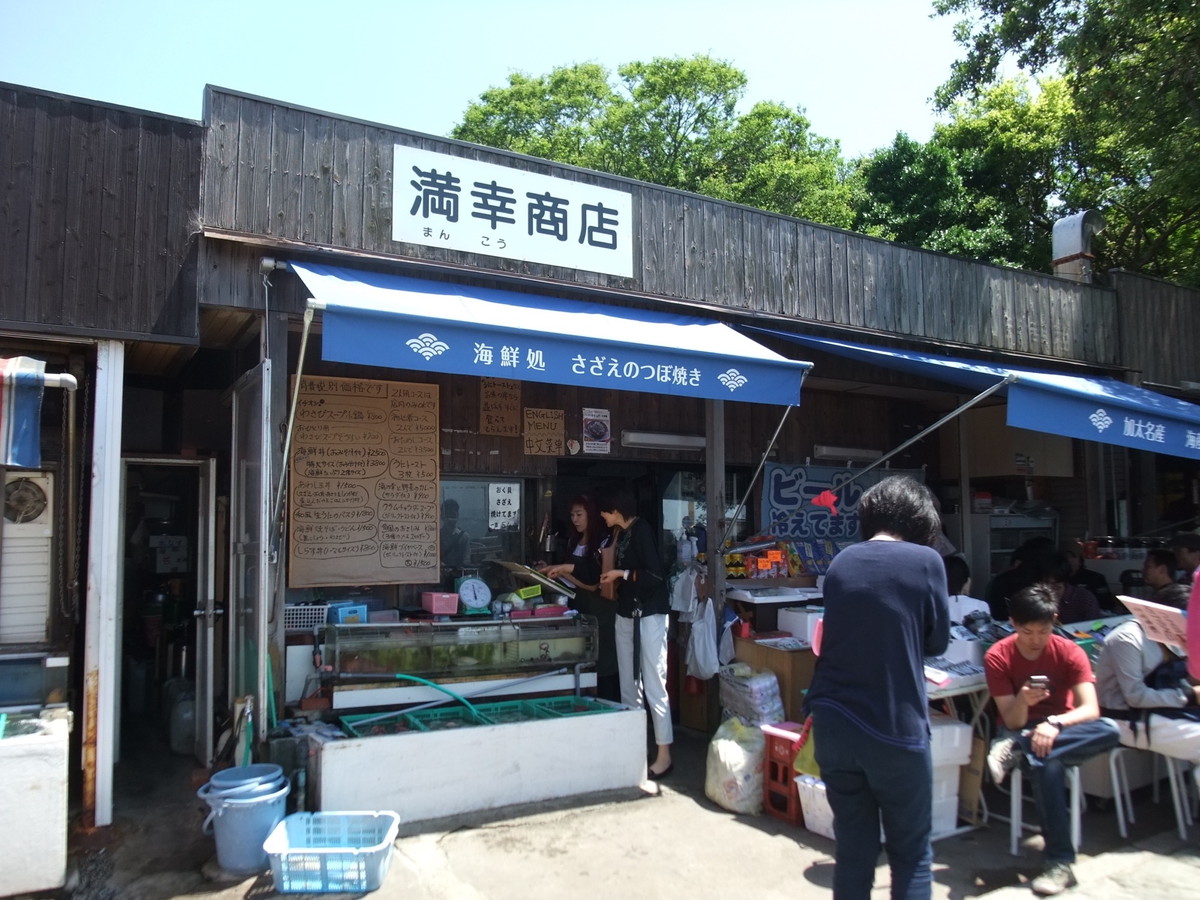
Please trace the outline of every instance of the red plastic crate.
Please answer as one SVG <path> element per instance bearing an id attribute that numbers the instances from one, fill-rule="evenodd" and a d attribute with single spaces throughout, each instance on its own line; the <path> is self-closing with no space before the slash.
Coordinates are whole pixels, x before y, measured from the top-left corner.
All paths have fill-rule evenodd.
<path id="1" fill-rule="evenodd" d="M 771 725 L 760 725 L 766 740 L 763 779 L 763 809 L 766 813 L 791 824 L 803 826 L 803 816 L 799 797 L 794 784 L 795 779 L 794 762 L 803 725 L 793 722 L 784 722 Z"/>

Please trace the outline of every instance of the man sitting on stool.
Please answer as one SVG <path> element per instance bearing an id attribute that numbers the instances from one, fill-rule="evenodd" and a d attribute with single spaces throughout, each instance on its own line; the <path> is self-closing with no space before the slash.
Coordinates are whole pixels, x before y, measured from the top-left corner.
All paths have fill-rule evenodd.
<path id="1" fill-rule="evenodd" d="M 991 646 L 984 661 L 988 688 L 999 710 L 998 738 L 994 741 L 986 761 L 994 783 L 999 784 L 1010 770 L 1020 764 L 1031 779 L 1045 844 L 1043 872 L 1031 884 L 1032 891 L 1043 896 L 1057 894 L 1077 883 L 1070 866 L 1075 862 L 1066 792 L 1066 769 L 1117 746 L 1120 734 L 1116 722 L 1100 717 L 1092 669 L 1086 653 L 1071 640 L 1052 633 L 1058 609 L 1053 589 L 1040 583 L 1018 590 L 1009 600 L 1009 617 L 1016 632 Z"/>

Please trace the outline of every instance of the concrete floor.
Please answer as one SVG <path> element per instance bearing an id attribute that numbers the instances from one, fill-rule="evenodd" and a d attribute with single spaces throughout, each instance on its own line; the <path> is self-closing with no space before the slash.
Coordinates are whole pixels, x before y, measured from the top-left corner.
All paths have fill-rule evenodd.
<path id="1" fill-rule="evenodd" d="M 735 896 L 766 900 L 830 894 L 834 842 L 768 815 L 733 815 L 707 799 L 704 790 L 707 738 L 680 728 L 675 748 L 676 768 L 670 779 L 634 789 L 427 822 L 402 824 L 383 886 L 371 896 L 384 900 L 472 900 L 558 900 L 575 897 L 648 897 L 726 900 Z M 127 731 L 130 740 L 117 771 L 114 826 L 93 833 L 72 835 L 72 883 L 68 889 L 39 895 L 39 900 L 240 900 L 276 896 L 270 874 L 225 879 L 216 864 L 213 840 L 200 832 L 207 807 L 194 793 L 204 779 L 188 759 L 172 756 L 155 728 Z M 1038 870 L 1040 837 L 1028 837 L 1021 857 L 1008 855 L 1007 825 L 999 822 L 935 842 L 935 898 L 950 900 L 1016 891 L 1015 896 L 1031 896 L 1024 885 Z M 1169 795 L 1155 805 L 1145 788 L 1135 793 L 1137 820 L 1127 841 L 1118 836 L 1112 809 L 1093 802 L 1083 820 L 1084 845 L 1077 870 L 1083 882 L 1089 865 L 1112 866 L 1140 847 L 1149 850 L 1155 867 L 1167 853 L 1195 853 L 1195 836 L 1188 847 L 1172 840 L 1174 824 Z M 875 898 L 887 897 L 887 866 L 877 869 Z M 1101 896 L 1085 892 L 1086 882 L 1076 896 Z"/>

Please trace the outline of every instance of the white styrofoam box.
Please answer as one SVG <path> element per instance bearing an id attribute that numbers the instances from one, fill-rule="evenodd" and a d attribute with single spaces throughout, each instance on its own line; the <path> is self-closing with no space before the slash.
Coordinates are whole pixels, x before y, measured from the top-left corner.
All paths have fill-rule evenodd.
<path id="1" fill-rule="evenodd" d="M 961 769 L 960 765 L 951 764 L 934 766 L 933 775 L 932 799 L 935 804 L 946 799 L 953 799 L 957 801 Z"/>
<path id="2" fill-rule="evenodd" d="M 60 888 L 65 883 L 67 872 L 69 749 L 71 714 L 65 710 L 46 710 L 38 719 L 36 733 L 11 735 L 0 741 L 0 832 L 5 836 L 0 842 L 0 897 Z"/>
<path id="3" fill-rule="evenodd" d="M 931 840 L 935 840 L 954 830 L 957 825 L 957 790 L 955 796 L 940 800 L 935 799 L 932 806 L 932 817 Z"/>
<path id="4" fill-rule="evenodd" d="M 978 640 L 967 640 L 951 637 L 947 648 L 942 657 L 952 662 L 968 662 L 982 667 L 985 648 L 983 642 Z"/>
<path id="5" fill-rule="evenodd" d="M 795 781 L 801 805 L 805 829 L 835 841 L 832 811 L 828 801 L 825 783 L 811 776 L 798 776 Z M 881 822 L 880 829 L 880 840 L 886 840 Z"/>
<path id="6" fill-rule="evenodd" d="M 825 783 L 810 776 L 803 776 L 795 779 L 806 829 L 834 841 L 833 815 L 827 799 Z"/>
<path id="7" fill-rule="evenodd" d="M 790 607 L 779 610 L 777 617 L 779 630 L 788 632 L 797 638 L 811 645 L 813 634 L 815 629 L 816 621 L 823 616 L 823 607 Z"/>
<path id="8" fill-rule="evenodd" d="M 930 717 L 932 765 L 936 767 L 953 765 L 960 766 L 966 764 L 970 758 L 972 731 L 970 725 L 946 714 L 931 712 Z"/>

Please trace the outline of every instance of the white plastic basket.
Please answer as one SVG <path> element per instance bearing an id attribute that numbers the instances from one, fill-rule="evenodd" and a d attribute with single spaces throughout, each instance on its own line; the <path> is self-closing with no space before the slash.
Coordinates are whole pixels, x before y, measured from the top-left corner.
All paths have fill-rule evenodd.
<path id="1" fill-rule="evenodd" d="M 305 604 L 301 605 L 286 605 L 284 609 L 284 631 L 310 631 L 314 628 L 326 624 L 329 606 L 328 604 Z"/>
<path id="2" fill-rule="evenodd" d="M 399 816 L 393 811 L 333 812 L 295 813 L 284 818 L 264 840 L 263 849 L 270 861 L 275 890 L 283 893 L 327 893 L 372 891 L 380 887 L 388 869 L 394 840 L 398 832 Z"/>

